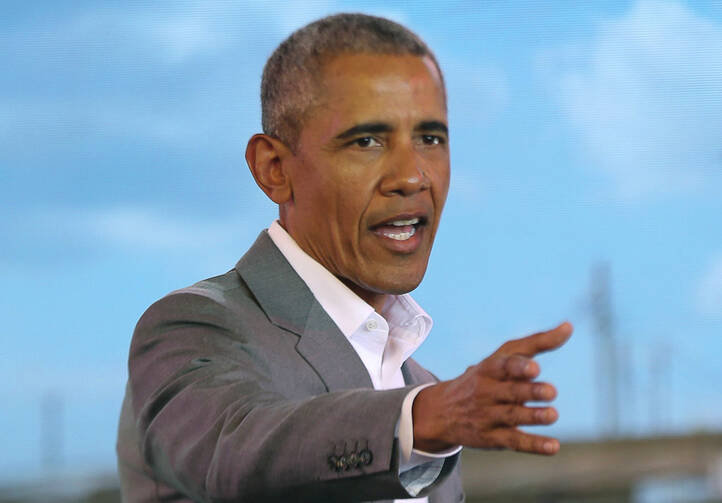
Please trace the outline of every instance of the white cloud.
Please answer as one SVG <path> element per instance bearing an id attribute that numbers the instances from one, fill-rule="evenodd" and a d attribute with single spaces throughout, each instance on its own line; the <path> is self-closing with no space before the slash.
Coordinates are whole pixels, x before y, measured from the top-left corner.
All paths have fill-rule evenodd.
<path id="1" fill-rule="evenodd" d="M 78 51 L 96 51 L 106 56 L 117 56 L 117 51 L 131 49 L 131 55 L 146 57 L 156 57 L 160 60 L 171 63 L 181 63 L 191 57 L 206 55 L 223 49 L 231 43 L 230 31 L 222 23 L 229 13 L 241 13 L 239 8 L 227 2 L 225 10 L 209 4 L 203 9 L 189 9 L 180 4 L 167 4 L 163 7 L 142 5 L 117 9 L 107 5 L 99 5 L 92 8 L 79 8 L 70 15 L 60 18 L 52 18 L 52 22 L 38 23 L 7 34 L 5 42 L 26 57 L 32 57 L 39 54 L 65 58 L 74 64 Z"/>
<path id="2" fill-rule="evenodd" d="M 228 46 L 230 41 L 226 34 L 215 28 L 213 19 L 193 13 L 191 16 L 187 14 L 170 16 L 166 18 L 152 19 L 145 21 L 136 20 L 137 25 L 142 28 L 144 32 L 149 34 L 161 45 L 167 58 L 173 62 L 182 62 L 197 55 L 202 55 L 215 52 Z"/>
<path id="3" fill-rule="evenodd" d="M 77 214 L 68 220 L 81 229 L 110 243 L 133 248 L 139 247 L 152 250 L 172 249 L 180 247 L 185 248 L 195 248 L 203 243 L 217 242 L 222 237 L 224 228 L 215 223 L 210 225 L 206 222 L 196 222 L 157 213 L 148 209 L 131 207 L 116 207 Z"/>
<path id="4" fill-rule="evenodd" d="M 166 62 L 179 64 L 198 56 L 205 57 L 216 53 L 226 48 L 232 43 L 233 35 L 224 22 L 230 17 L 242 15 L 243 11 L 239 5 L 227 2 L 206 2 L 202 8 L 191 9 L 182 4 L 167 4 L 161 7 L 150 5 L 119 11 L 109 8 L 101 8 L 89 11 L 77 17 L 68 25 L 67 29 L 76 33 L 78 37 L 94 40 L 124 40 L 123 44 L 130 47 L 135 46 L 143 50 L 144 55 L 155 55 Z"/>
<path id="5" fill-rule="evenodd" d="M 594 164 L 612 178 L 620 195 L 634 199 L 663 194 L 694 192 L 721 181 L 722 163 L 722 25 L 705 18 L 677 2 L 644 0 L 638 2 L 622 17 L 601 23 L 595 37 L 586 46 L 568 47 L 540 53 L 539 65 L 549 78 L 554 70 L 560 70 L 553 78 L 566 115 L 577 128 Z"/>
<path id="6" fill-rule="evenodd" d="M 462 124 L 466 129 L 492 122 L 509 103 L 510 93 L 507 76 L 500 68 L 475 64 L 471 64 L 467 61 L 447 61 L 442 64 L 446 80 L 450 113 L 457 112 L 450 119 L 452 129 Z"/>
<path id="7" fill-rule="evenodd" d="M 697 293 L 697 307 L 700 312 L 707 315 L 717 317 L 722 317 L 722 255 L 710 264 L 698 284 Z"/>
<path id="8" fill-rule="evenodd" d="M 211 68 L 209 77 L 193 71 L 193 64 L 213 61 L 233 46 L 246 49 L 256 32 L 238 28 L 229 18 L 244 19 L 243 6 L 227 2 L 209 2 L 194 10 L 183 4 L 136 6 L 119 10 L 108 5 L 77 9 L 70 15 L 8 31 L 2 39 L 9 49 L 0 61 L 9 65 L 14 76 L 1 88 L 6 99 L 0 102 L 0 142 L 16 147 L 29 137 L 42 136 L 38 143 L 51 143 L 55 137 L 65 141 L 76 134 L 141 138 L 179 145 L 204 133 L 199 117 L 220 123 L 237 117 L 243 96 L 252 104 L 257 93 L 257 78 L 228 85 L 231 68 L 218 66 Z M 248 61 L 253 50 L 240 53 L 239 62 Z M 43 85 L 38 85 L 37 68 L 44 68 Z M 212 133 L 217 136 L 230 128 L 219 127 Z M 187 62 L 189 71 L 178 68 Z"/>
<path id="9" fill-rule="evenodd" d="M 72 98 L 64 101 L 47 99 L 17 100 L 0 102 L 0 141 L 10 148 L 34 136 L 42 135 L 43 144 L 52 143 L 53 139 L 60 141 L 67 141 L 67 137 L 82 131 L 83 136 L 96 135 L 140 138 L 151 141 L 158 141 L 174 145 L 183 144 L 196 138 L 204 124 L 192 123 L 193 116 L 187 108 L 171 111 L 158 111 L 148 104 L 128 99 L 116 99 L 112 101 L 88 98 L 84 99 Z"/>
<path id="10" fill-rule="evenodd" d="M 458 200 L 466 205 L 478 207 L 485 194 L 484 187 L 488 186 L 483 170 L 479 170 L 477 153 L 462 149 L 456 149 L 452 145 L 474 144 L 485 127 L 489 127 L 507 106 L 510 100 L 510 88 L 506 74 L 501 69 L 491 66 L 471 65 L 468 61 L 446 60 L 442 64 L 447 88 L 450 134 L 452 147 L 451 154 L 452 167 L 450 201 Z"/>
<path id="11" fill-rule="evenodd" d="M 158 250 L 187 249 L 202 249 L 206 247 L 225 243 L 228 239 L 229 231 L 233 226 L 228 222 L 210 222 L 181 215 L 171 216 L 146 208 L 128 206 L 77 212 L 73 212 L 64 220 L 80 231 L 96 237 L 108 243 L 135 249 Z"/>
<path id="12" fill-rule="evenodd" d="M 85 246 L 98 246 L 104 249 L 110 248 L 131 250 L 135 252 L 155 252 L 205 255 L 229 248 L 236 249 L 239 242 L 253 238 L 264 224 L 271 221 L 271 215 L 265 220 L 260 219 L 261 207 L 249 212 L 248 222 L 241 216 L 223 218 L 205 217 L 195 217 L 184 214 L 172 214 L 148 207 L 129 205 L 103 208 L 86 208 L 82 209 L 56 208 L 41 210 L 23 218 L 24 226 L 36 236 L 42 236 L 47 242 L 56 245 L 64 243 L 79 243 Z"/>
<path id="13" fill-rule="evenodd" d="M 218 263 L 234 263 L 255 239 L 260 231 L 277 217 L 277 208 L 259 194 L 246 194 L 237 209 L 218 215 L 187 212 L 177 207 L 165 209 L 131 203 L 116 206 L 79 208 L 59 207 L 45 207 L 26 212 L 19 212 L 7 218 L 2 230 L 15 237 L 0 255 L 0 270 L 13 275 L 23 269 L 34 270 L 39 262 L 51 268 L 73 263 L 85 268 L 91 261 L 111 256 L 116 260 L 155 260 L 160 256 L 165 267 L 177 263 L 201 276 L 217 272 Z"/>

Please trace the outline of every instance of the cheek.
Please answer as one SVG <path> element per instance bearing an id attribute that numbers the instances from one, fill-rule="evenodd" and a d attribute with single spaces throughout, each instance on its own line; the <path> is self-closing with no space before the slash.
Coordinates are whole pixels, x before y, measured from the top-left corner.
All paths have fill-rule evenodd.
<path id="1" fill-rule="evenodd" d="M 304 212 L 307 223 L 315 227 L 317 231 L 322 231 L 325 239 L 335 243 L 334 247 L 346 249 L 358 241 L 358 229 L 363 228 L 363 219 L 368 203 L 368 198 L 364 196 L 364 190 L 358 183 L 325 177 L 315 181 L 312 185 L 313 193 L 308 193 L 304 199 Z"/>
<path id="2" fill-rule="evenodd" d="M 335 202 L 335 208 L 338 213 L 337 219 L 347 222 L 360 220 L 373 198 L 378 183 L 369 169 L 363 169 L 359 167 L 354 168 L 337 169 L 333 175 L 326 178 L 323 184 L 325 193 L 332 197 Z"/>

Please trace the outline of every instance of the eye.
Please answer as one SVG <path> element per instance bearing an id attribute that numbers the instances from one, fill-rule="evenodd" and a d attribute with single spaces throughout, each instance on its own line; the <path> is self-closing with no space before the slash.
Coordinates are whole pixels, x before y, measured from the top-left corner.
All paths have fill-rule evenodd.
<path id="1" fill-rule="evenodd" d="M 363 137 L 353 140 L 352 145 L 357 146 L 362 148 L 377 147 L 382 145 L 374 138 L 367 135 L 367 137 Z"/>
<path id="2" fill-rule="evenodd" d="M 445 139 L 443 137 L 435 135 L 423 135 L 421 136 L 422 142 L 426 145 L 437 145 L 445 143 Z"/>

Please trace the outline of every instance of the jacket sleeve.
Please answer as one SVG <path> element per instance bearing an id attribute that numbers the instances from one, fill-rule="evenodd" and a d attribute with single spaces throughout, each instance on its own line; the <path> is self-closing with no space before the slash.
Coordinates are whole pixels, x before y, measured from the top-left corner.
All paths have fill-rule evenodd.
<path id="1" fill-rule="evenodd" d="M 195 293 L 177 293 L 160 300 L 143 315 L 135 330 L 129 358 L 129 380 L 139 449 L 142 457 L 157 478 L 195 501 L 358 501 L 409 497 L 398 478 L 399 454 L 395 431 L 403 400 L 410 387 L 384 391 L 358 389 L 288 398 L 274 382 L 272 356 L 266 354 L 253 342 L 264 335 L 240 333 L 226 307 L 216 299 Z"/>

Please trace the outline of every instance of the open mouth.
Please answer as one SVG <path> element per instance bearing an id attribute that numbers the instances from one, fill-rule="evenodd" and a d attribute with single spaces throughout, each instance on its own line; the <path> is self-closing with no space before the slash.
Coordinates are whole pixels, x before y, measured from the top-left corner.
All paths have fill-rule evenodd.
<path id="1" fill-rule="evenodd" d="M 384 237 L 397 241 L 406 241 L 413 237 L 422 226 L 426 225 L 427 219 L 423 217 L 397 218 L 382 223 L 373 227 L 372 230 Z"/>

